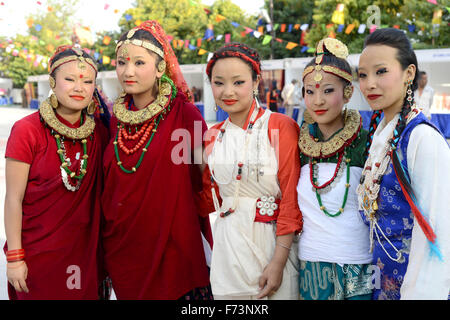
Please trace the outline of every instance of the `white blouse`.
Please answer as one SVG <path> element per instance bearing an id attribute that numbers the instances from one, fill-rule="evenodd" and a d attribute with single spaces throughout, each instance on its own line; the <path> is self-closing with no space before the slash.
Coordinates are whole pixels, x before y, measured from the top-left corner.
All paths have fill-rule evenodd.
<path id="1" fill-rule="evenodd" d="M 305 164 L 301 169 L 301 173 L 297 188 L 299 206 L 303 216 L 303 230 L 299 242 L 299 259 L 305 261 L 325 262 L 343 264 L 364 264 L 372 262 L 372 256 L 369 252 L 369 229 L 364 223 L 358 210 L 358 200 L 356 189 L 361 176 L 362 168 L 356 167 L 350 167 L 350 186 L 346 204 L 343 213 L 335 217 L 329 217 L 321 210 L 310 180 L 310 171 L 309 164 Z M 340 177 L 333 182 L 333 188 L 326 193 L 321 195 L 322 203 L 330 214 L 335 214 L 342 205 L 346 188 L 346 170 L 345 166 Z M 336 163 L 318 163 L 318 183 L 322 184 L 332 177 L 336 167 Z"/>

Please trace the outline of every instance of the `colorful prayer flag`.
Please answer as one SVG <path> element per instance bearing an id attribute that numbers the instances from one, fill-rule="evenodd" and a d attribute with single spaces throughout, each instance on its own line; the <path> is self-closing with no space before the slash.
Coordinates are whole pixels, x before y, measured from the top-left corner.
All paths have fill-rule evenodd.
<path id="1" fill-rule="evenodd" d="M 287 46 L 286 44 L 286 49 L 291 50 L 297 46 L 298 46 L 298 44 L 293 42 L 288 42 Z"/>
<path id="2" fill-rule="evenodd" d="M 269 35 L 265 35 L 265 36 L 262 43 L 263 45 L 267 45 L 269 42 L 270 44 L 270 42 L 272 38 L 273 37 Z"/>
<path id="3" fill-rule="evenodd" d="M 346 34 L 350 34 L 353 30 L 355 28 L 355 24 L 349 24 L 346 28 L 345 32 Z"/>

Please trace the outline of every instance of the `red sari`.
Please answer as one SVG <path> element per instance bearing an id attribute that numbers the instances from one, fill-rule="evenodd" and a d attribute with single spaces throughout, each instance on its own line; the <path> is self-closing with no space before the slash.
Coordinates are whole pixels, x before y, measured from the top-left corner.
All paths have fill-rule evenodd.
<path id="1" fill-rule="evenodd" d="M 179 92 L 171 103 L 171 110 L 164 116 L 137 172 L 131 174 L 123 172 L 118 165 L 112 142 L 107 147 L 104 157 L 105 188 L 102 197 L 102 209 L 105 220 L 103 231 L 103 240 L 106 268 L 112 280 L 114 290 L 118 299 L 178 299 L 192 290 L 209 285 L 209 277 L 201 237 L 202 220 L 206 238 L 210 237 L 209 218 L 201 219 L 193 196 L 202 188 L 201 175 L 196 166 L 188 163 L 175 164 L 172 159 L 172 154 L 179 155 L 180 139 L 177 133 L 190 134 L 186 151 L 192 154 L 193 148 L 201 146 L 203 133 L 207 130 L 206 124 L 197 108 L 186 100 L 185 95 Z M 141 154 L 141 150 L 127 157 L 119 148 L 120 159 L 126 169 L 136 165 Z M 112 140 L 114 140 L 117 130 L 117 118 L 111 118 Z M 187 155 L 187 159 L 191 161 L 191 155 Z M 194 130 L 197 135 L 194 140 Z"/>
<path id="2" fill-rule="evenodd" d="M 98 252 L 100 221 L 100 207 L 102 150 L 107 140 L 107 130 L 100 121 L 96 121 L 96 127 L 87 144 L 88 161 L 87 172 L 78 191 L 74 192 L 68 191 L 62 181 L 60 167 L 61 163 L 57 153 L 57 144 L 49 129 L 40 120 L 38 111 L 16 122 L 11 131 L 6 150 L 6 158 L 11 158 L 30 164 L 28 181 L 22 205 L 23 210 L 22 225 L 22 246 L 25 250 L 25 259 L 28 269 L 27 285 L 30 293 L 18 292 L 8 283 L 9 299 L 98 299 L 99 276 L 98 267 Z M 77 152 L 84 155 L 79 142 L 74 145 L 70 140 L 65 142 L 66 151 L 72 162 L 71 170 L 75 171 L 81 161 L 74 159 Z M 72 125 L 57 115 L 58 119 L 67 126 L 75 128 L 80 126 L 80 122 Z"/>

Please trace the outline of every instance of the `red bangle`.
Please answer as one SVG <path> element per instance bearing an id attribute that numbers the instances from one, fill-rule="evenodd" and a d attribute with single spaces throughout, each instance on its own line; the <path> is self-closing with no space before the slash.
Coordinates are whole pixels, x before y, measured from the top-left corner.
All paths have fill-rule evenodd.
<path id="1" fill-rule="evenodd" d="M 10 250 L 6 251 L 6 255 L 14 254 L 23 253 L 24 255 L 25 251 L 24 249 L 17 249 L 13 250 Z"/>
<path id="2" fill-rule="evenodd" d="M 12 259 L 8 259 L 7 262 L 9 263 L 13 262 L 24 261 L 24 260 L 23 256 L 22 258 Z"/>
<path id="3" fill-rule="evenodd" d="M 25 250 L 23 249 L 18 249 L 14 250 L 11 250 L 6 252 L 7 261 L 10 262 L 14 262 L 23 260 L 25 257 Z"/>

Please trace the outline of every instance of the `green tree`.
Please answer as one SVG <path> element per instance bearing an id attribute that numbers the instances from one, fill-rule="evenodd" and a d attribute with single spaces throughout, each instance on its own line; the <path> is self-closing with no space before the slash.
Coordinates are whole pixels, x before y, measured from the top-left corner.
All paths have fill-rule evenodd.
<path id="1" fill-rule="evenodd" d="M 258 50 L 261 55 L 264 48 L 261 48 L 261 40 L 256 38 L 249 34 L 243 35 L 240 33 L 245 32 L 245 27 L 255 29 L 257 18 L 253 16 L 246 16 L 244 12 L 240 7 L 228 0 L 217 0 L 209 9 L 211 13 L 208 16 L 208 24 L 213 24 L 215 36 L 230 34 L 230 42 L 242 42 Z M 207 51 L 214 52 L 226 43 L 224 38 L 220 40 L 203 41 L 202 47 Z M 219 22 L 216 19 L 218 15 L 220 15 L 227 18 Z M 202 59 L 202 63 L 206 63 L 206 54 Z M 235 26 L 231 23 L 236 23 L 240 26 Z"/>
<path id="2" fill-rule="evenodd" d="M 275 32 L 276 37 L 280 38 L 285 41 L 281 43 L 274 39 L 272 40 L 274 49 L 274 59 L 278 59 L 290 57 L 303 57 L 309 55 L 308 53 L 302 53 L 300 43 L 302 32 L 301 30 L 292 28 L 292 32 L 284 31 L 286 32 L 281 32 L 280 24 L 294 25 L 297 24 L 307 24 L 311 27 L 313 21 L 312 14 L 313 16 L 314 0 L 307 0 L 303 1 L 293 0 L 277 0 L 273 2 L 273 23 L 275 27 L 278 23 L 278 26 Z M 286 41 L 297 43 L 300 45 L 290 50 L 286 49 Z M 269 6 L 270 0 L 265 0 L 265 5 L 270 15 Z M 266 55 L 263 58 L 268 59 Z"/>
<path id="3" fill-rule="evenodd" d="M 439 0 L 440 6 L 437 6 L 426 1 L 413 0 L 409 1 L 405 1 L 398 14 L 402 19 L 401 29 L 408 30 L 408 37 L 412 40 L 414 49 L 436 48 L 443 47 L 449 47 L 450 43 L 450 29 L 448 24 L 450 23 L 450 13 L 446 8 L 450 7 L 450 0 Z M 442 10 L 442 17 L 441 22 L 437 28 L 433 27 L 432 20 L 434 10 Z M 408 26 L 412 25 L 415 26 L 413 32 L 409 32 Z"/>
<path id="4" fill-rule="evenodd" d="M 27 81 L 28 76 L 38 74 L 46 73 L 45 64 L 53 53 L 55 48 L 60 45 L 71 43 L 71 38 L 73 33 L 70 27 L 73 16 L 75 0 L 68 0 L 63 3 L 61 3 L 56 0 L 49 0 L 47 5 L 53 9 L 30 14 L 24 20 L 32 22 L 32 26 L 28 30 L 27 35 L 17 35 L 10 39 L 3 38 L 2 41 L 5 45 L 0 48 L 0 72 L 2 76 L 11 78 L 15 88 L 22 88 Z M 13 50 L 24 52 L 31 57 L 29 62 L 22 54 L 15 56 L 6 51 L 6 47 L 13 45 Z M 34 60 L 38 57 L 42 57 L 41 60 L 46 62 L 34 67 Z"/>
<path id="5" fill-rule="evenodd" d="M 123 15 L 119 22 L 122 33 L 136 26 L 135 25 L 136 21 L 157 20 L 163 27 L 166 34 L 174 37 L 174 39 L 195 39 L 202 37 L 208 21 L 207 16 L 202 7 L 197 5 L 191 1 L 185 0 L 140 0 L 135 5 L 135 7 L 128 9 Z M 194 57 L 184 53 L 184 49 L 175 49 L 175 53 L 181 63 L 195 63 L 195 61 L 191 61 Z M 132 16 L 131 20 L 127 21 L 126 16 Z"/>
<path id="6" fill-rule="evenodd" d="M 361 24 L 373 23 L 370 18 L 374 13 L 371 11 L 367 11 L 368 7 L 375 4 L 379 9 L 381 27 L 392 27 L 396 25 L 401 29 L 407 31 L 408 37 L 412 40 L 414 48 L 435 48 L 449 45 L 448 13 L 445 8 L 439 35 L 433 38 L 431 35 L 432 27 L 431 22 L 433 10 L 438 7 L 426 1 L 416 0 L 379 0 L 375 1 L 369 0 L 343 0 L 339 1 L 327 0 L 315 0 L 314 5 L 313 18 L 314 24 L 307 36 L 307 40 L 310 47 L 314 47 L 319 40 L 334 33 L 336 37 L 347 45 L 350 53 L 358 53 L 362 50 L 365 37 L 368 35 L 368 29 L 360 35 L 357 31 Z M 356 25 L 351 33 L 347 34 L 343 31 L 338 33 L 338 25 L 332 22 L 333 13 L 339 3 L 344 4 L 345 27 L 350 24 Z M 440 1 L 441 5 L 450 6 L 449 0 Z M 414 25 L 415 31 L 409 32 L 409 25 Z"/>
<path id="7" fill-rule="evenodd" d="M 210 52 L 213 52 L 224 44 L 224 38 L 220 40 L 212 39 L 203 39 L 205 35 L 205 30 L 212 24 L 215 36 L 220 35 L 230 34 L 231 41 L 245 42 L 249 45 L 259 49 L 261 41 L 248 35 L 242 37 L 240 33 L 246 29 L 243 27 L 250 27 L 254 28 L 256 24 L 256 17 L 250 16 L 247 17 L 242 9 L 229 0 L 219 0 L 209 7 L 203 6 L 195 0 L 141 0 L 136 3 L 135 8 L 131 8 L 124 13 L 119 23 L 122 31 L 129 30 L 135 26 L 136 21 L 157 20 L 163 27 L 167 35 L 171 36 L 176 40 L 189 40 L 190 45 L 197 46 L 197 39 L 202 39 L 201 48 Z M 180 64 L 185 64 L 206 63 L 207 55 L 198 55 L 198 49 L 192 50 L 177 46 L 172 45 Z M 219 14 L 227 19 L 220 21 L 216 20 Z M 239 27 L 232 26 L 231 22 L 239 23 Z M 131 20 L 127 21 L 126 16 L 132 16 Z"/>
<path id="8" fill-rule="evenodd" d="M 96 34 L 96 41 L 92 47 L 92 51 L 93 50 L 101 55 L 97 60 L 98 66 L 98 71 L 103 71 L 114 70 L 115 66 L 111 63 L 103 64 L 102 57 L 106 56 L 110 57 L 111 61 L 115 59 L 115 49 L 116 45 L 114 40 L 117 40 L 120 36 L 121 32 L 115 31 L 104 31 Z M 111 39 L 109 44 L 105 44 L 104 41 L 105 35 Z"/>

